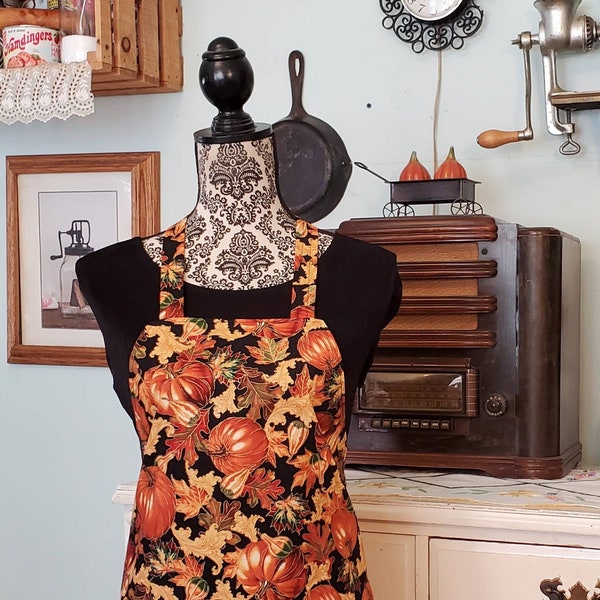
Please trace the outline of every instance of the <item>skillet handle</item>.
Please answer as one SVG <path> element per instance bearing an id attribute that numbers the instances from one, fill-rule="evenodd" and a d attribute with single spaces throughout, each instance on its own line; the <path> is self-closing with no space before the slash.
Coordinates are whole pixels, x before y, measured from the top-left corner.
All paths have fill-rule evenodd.
<path id="1" fill-rule="evenodd" d="M 302 100 L 304 76 L 304 58 L 302 52 L 298 50 L 294 50 L 289 53 L 288 62 L 291 87 L 292 101 L 291 113 L 287 116 L 294 118 L 301 118 L 307 114 L 303 106 Z"/>

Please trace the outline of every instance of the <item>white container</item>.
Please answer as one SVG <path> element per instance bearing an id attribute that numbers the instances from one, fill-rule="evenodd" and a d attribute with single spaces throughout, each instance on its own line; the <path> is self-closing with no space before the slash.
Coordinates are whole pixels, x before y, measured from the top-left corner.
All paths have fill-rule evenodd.
<path id="1" fill-rule="evenodd" d="M 62 63 L 83 62 L 87 60 L 88 52 L 92 52 L 96 50 L 96 38 L 93 36 L 81 35 L 77 35 L 66 35 L 62 37 L 60 44 L 60 55 Z"/>
<path id="2" fill-rule="evenodd" d="M 2 48 L 4 63 L 4 68 L 13 68 L 33 66 L 45 62 L 59 62 L 60 57 L 59 32 L 53 29 L 43 27 L 26 25 L 4 27 L 2 31 Z"/>

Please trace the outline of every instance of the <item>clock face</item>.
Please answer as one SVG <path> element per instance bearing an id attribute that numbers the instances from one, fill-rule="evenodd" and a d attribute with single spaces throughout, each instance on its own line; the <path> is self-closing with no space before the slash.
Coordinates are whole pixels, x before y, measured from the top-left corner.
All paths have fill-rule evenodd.
<path id="1" fill-rule="evenodd" d="M 399 39 L 411 45 L 413 51 L 420 54 L 425 49 L 439 51 L 449 48 L 458 50 L 464 46 L 464 40 L 474 35 L 480 28 L 483 22 L 483 10 L 472 0 L 379 0 L 381 8 L 386 15 L 382 22 L 384 28 L 393 31 Z M 552 0 L 558 2 L 565 2 L 569 0 Z"/>
<path id="2" fill-rule="evenodd" d="M 437 21 L 445 19 L 457 10 L 463 2 L 463 0 L 401 0 L 407 12 L 411 14 L 416 18 L 423 21 Z"/>

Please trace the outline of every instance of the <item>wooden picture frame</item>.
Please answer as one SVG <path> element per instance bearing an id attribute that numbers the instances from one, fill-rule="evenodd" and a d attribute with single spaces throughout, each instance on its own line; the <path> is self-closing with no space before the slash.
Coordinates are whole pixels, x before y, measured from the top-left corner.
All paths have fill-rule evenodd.
<path id="1" fill-rule="evenodd" d="M 101 334 L 83 296 L 78 305 L 86 312 L 72 321 L 65 307 L 70 304 L 77 308 L 78 302 L 63 303 L 61 281 L 67 281 L 61 268 L 80 254 L 136 236 L 143 237 L 158 232 L 160 225 L 160 152 L 143 152 L 71 154 L 66 155 L 6 156 L 8 343 L 7 362 L 30 364 L 92 366 L 107 366 Z"/>

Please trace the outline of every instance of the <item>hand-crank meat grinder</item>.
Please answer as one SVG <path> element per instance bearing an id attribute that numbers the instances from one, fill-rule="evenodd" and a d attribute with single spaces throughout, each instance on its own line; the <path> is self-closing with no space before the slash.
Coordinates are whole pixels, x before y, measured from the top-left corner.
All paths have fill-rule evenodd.
<path id="1" fill-rule="evenodd" d="M 531 121 L 531 81 L 530 50 L 533 45 L 539 45 L 543 63 L 547 131 L 553 135 L 566 135 L 567 139 L 559 148 L 560 153 L 564 155 L 577 154 L 582 148 L 573 138 L 575 128 L 571 120 L 571 111 L 600 108 L 600 91 L 577 92 L 564 90 L 558 82 L 556 60 L 557 54 L 564 52 L 589 52 L 600 39 L 600 25 L 592 18 L 586 15 L 576 16 L 581 0 L 535 0 L 534 5 L 541 15 L 538 35 L 527 31 L 523 32 L 512 43 L 518 46 L 523 51 L 525 72 L 526 127 L 521 131 L 512 131 L 488 130 L 481 133 L 476 141 L 484 148 L 494 148 L 509 143 L 534 139 Z"/>

